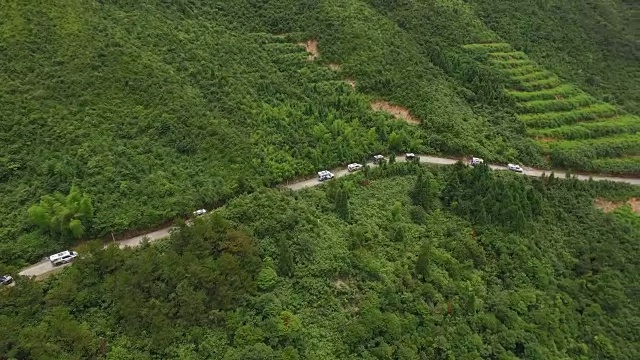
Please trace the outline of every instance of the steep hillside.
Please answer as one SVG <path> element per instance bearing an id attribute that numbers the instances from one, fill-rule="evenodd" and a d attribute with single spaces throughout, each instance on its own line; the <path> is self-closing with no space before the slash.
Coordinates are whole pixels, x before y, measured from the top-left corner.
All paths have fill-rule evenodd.
<path id="1" fill-rule="evenodd" d="M 59 207 L 62 223 L 54 221 L 43 234 L 37 232 L 27 217 L 27 209 L 45 195 L 67 194 L 74 184 L 91 198 L 95 213 L 75 230 L 84 238 L 156 225 L 200 206 L 216 204 L 253 188 L 312 173 L 324 167 L 356 161 L 380 151 L 405 150 L 463 155 L 476 154 L 495 161 L 540 160 L 531 142 L 515 123 L 498 121 L 468 100 L 473 97 L 431 62 L 415 39 L 367 4 L 356 0 L 343 1 L 258 3 L 251 1 L 211 2 L 113 1 L 68 0 L 64 1 L 7 1 L 0 3 L 0 140 L 4 146 L 0 158 L 0 261 L 16 263 L 35 259 L 75 241 L 68 231 L 54 230 L 70 219 Z M 396 121 L 392 116 L 370 109 L 375 100 L 406 107 L 419 126 Z M 317 39 L 319 53 L 312 62 L 299 43 Z"/>
<path id="2" fill-rule="evenodd" d="M 580 89 L 565 82 L 556 75 L 532 61 L 525 53 L 515 50 L 507 43 L 477 43 L 462 46 L 479 59 L 493 67 L 508 80 L 507 93 L 516 103 L 517 118 L 527 126 L 529 135 L 536 139 L 550 159 L 551 164 L 557 168 L 586 170 L 603 173 L 640 174 L 640 117 L 628 114 L 618 107 L 597 100 Z"/>
<path id="3" fill-rule="evenodd" d="M 103 249 L 99 243 L 84 247 L 85 257 L 46 283 L 22 281 L 0 293 L 0 353 L 10 358 L 65 359 L 385 359 L 637 359 L 640 355 L 636 325 L 639 320 L 639 259 L 640 218 L 626 206 L 606 215 L 592 205 L 595 199 L 623 200 L 640 193 L 629 186 L 548 178 L 532 179 L 515 174 L 491 172 L 486 168 L 449 167 L 430 170 L 406 163 L 376 169 L 300 193 L 266 190 L 233 200 L 217 212 L 172 235 L 168 241 L 133 250 Z"/>
<path id="4" fill-rule="evenodd" d="M 619 104 L 628 112 L 640 114 L 640 36 L 640 6 L 637 1 L 629 0 L 522 0 L 508 1 L 472 0 L 471 4 L 487 26 L 519 50 L 523 51 L 545 67 L 603 100 Z"/>
<path id="5" fill-rule="evenodd" d="M 536 139 L 541 150 L 546 156 L 548 167 L 634 175 L 640 173 L 639 151 L 640 139 L 636 133 L 640 127 L 640 119 L 627 111 L 633 111 L 638 96 L 636 83 L 640 61 L 631 40 L 634 34 L 629 21 L 619 21 L 619 26 L 606 33 L 609 40 L 603 40 L 601 33 L 596 34 L 599 22 L 598 17 L 583 4 L 572 6 L 565 3 L 559 8 L 548 2 L 524 16 L 517 15 L 523 9 L 514 9 L 515 16 L 505 10 L 514 6 L 512 2 L 508 4 L 493 2 L 481 5 L 456 0 L 438 1 L 409 0 L 398 3 L 370 0 L 372 5 L 406 32 L 430 59 L 435 64 L 445 71 L 458 86 L 468 92 L 467 100 L 475 105 L 477 112 L 483 112 L 494 120 L 490 123 L 517 128 L 516 123 L 526 126 L 528 135 Z M 557 30 L 558 41 L 566 41 L 568 49 L 562 50 L 584 61 L 575 62 L 567 68 L 557 66 L 544 59 L 548 51 L 538 47 L 551 46 L 554 42 L 535 37 L 543 33 Z M 573 76 L 572 72 L 589 73 L 611 77 L 609 84 L 621 98 L 602 96 L 603 87 L 585 83 L 584 79 Z M 511 40 L 524 29 L 529 38 L 540 40 L 535 45 L 523 47 L 517 38 L 512 45 L 504 39 Z M 553 25 L 545 23 L 546 17 L 566 15 L 571 19 L 567 26 L 560 17 Z M 497 28 L 487 18 L 509 23 L 517 29 Z M 589 29 L 583 29 L 573 22 L 575 15 L 587 12 L 579 24 L 589 23 Z M 632 9 L 611 8 L 611 13 L 620 16 L 630 16 Z M 584 49 L 576 37 L 592 39 Z M 541 33 L 529 27 L 547 25 Z M 523 5 L 524 10 L 536 5 L 536 0 Z M 484 9 L 488 18 L 477 17 Z M 616 62 L 608 62 L 608 57 L 616 57 Z M 593 67 L 591 61 L 596 61 L 599 67 Z M 622 78 L 622 84 L 612 78 Z M 580 52 L 572 51 L 579 46 Z M 569 27 L 568 35 L 563 29 Z M 494 7 L 501 8 L 492 13 Z"/>

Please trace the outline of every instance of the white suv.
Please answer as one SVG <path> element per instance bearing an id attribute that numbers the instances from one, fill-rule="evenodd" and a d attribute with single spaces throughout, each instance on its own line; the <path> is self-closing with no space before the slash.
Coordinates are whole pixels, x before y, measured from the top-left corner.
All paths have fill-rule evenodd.
<path id="1" fill-rule="evenodd" d="M 363 167 L 363 165 L 358 163 L 352 163 L 347 166 L 347 170 L 350 172 L 353 172 L 359 170 Z"/>
<path id="2" fill-rule="evenodd" d="M 0 285 L 9 285 L 13 283 L 14 281 L 14 279 L 9 275 L 2 275 L 4 276 L 0 276 Z"/>
<path id="3" fill-rule="evenodd" d="M 483 159 L 481 158 L 479 158 L 473 157 L 470 162 L 470 165 L 473 166 L 478 165 L 483 163 Z"/>
<path id="4" fill-rule="evenodd" d="M 522 173 L 525 171 L 519 165 L 513 164 L 508 164 L 507 169 L 508 167 L 508 170 L 520 173 Z"/>
<path id="5" fill-rule="evenodd" d="M 324 170 L 317 173 L 319 182 L 320 181 L 323 181 L 328 180 L 334 178 L 334 174 L 326 170 Z"/>
<path id="6" fill-rule="evenodd" d="M 74 260 L 78 255 L 78 253 L 74 251 L 68 251 L 68 250 L 49 256 L 49 259 L 53 266 L 56 266 L 68 263 Z"/>
<path id="7" fill-rule="evenodd" d="M 377 164 L 381 163 L 385 161 L 385 157 L 382 155 L 375 155 L 373 159 L 374 164 Z"/>
<path id="8" fill-rule="evenodd" d="M 205 209 L 199 209 L 193 212 L 194 217 L 195 216 L 201 216 L 207 213 L 207 210 Z"/>
<path id="9" fill-rule="evenodd" d="M 420 160 L 420 158 L 413 153 L 406 153 L 405 156 L 405 160 L 408 161 L 415 161 L 419 162 Z"/>

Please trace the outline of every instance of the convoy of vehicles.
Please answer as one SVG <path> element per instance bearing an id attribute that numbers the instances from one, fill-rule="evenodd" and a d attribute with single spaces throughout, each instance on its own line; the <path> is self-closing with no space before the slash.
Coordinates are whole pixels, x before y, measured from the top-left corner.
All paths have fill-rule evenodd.
<path id="1" fill-rule="evenodd" d="M 53 266 L 57 266 L 72 262 L 78 255 L 78 252 L 66 250 L 52 255 L 48 257 Z M 336 176 L 333 173 L 327 170 L 322 170 L 317 173 L 318 179 L 320 181 L 324 181 L 332 179 Z M 13 283 L 14 279 L 8 275 L 0 276 L 0 285 L 8 285 Z M 506 166 L 508 170 L 520 173 L 524 172 L 523 168 L 519 165 L 510 163 Z M 346 166 L 349 172 L 354 172 L 363 168 L 363 165 L 358 163 L 352 163 Z M 405 153 L 405 161 L 420 161 L 420 158 L 413 153 Z M 381 164 L 387 159 L 382 155 L 375 155 L 372 161 L 376 164 Z M 483 164 L 483 159 L 474 157 L 468 162 L 472 166 Z M 201 216 L 207 213 L 207 209 L 199 209 L 193 212 L 194 216 Z"/>
<path id="2" fill-rule="evenodd" d="M 74 251 L 69 251 L 67 250 L 62 252 L 54 254 L 48 257 L 53 266 L 57 266 L 69 263 L 75 259 L 78 255 L 78 253 Z"/>

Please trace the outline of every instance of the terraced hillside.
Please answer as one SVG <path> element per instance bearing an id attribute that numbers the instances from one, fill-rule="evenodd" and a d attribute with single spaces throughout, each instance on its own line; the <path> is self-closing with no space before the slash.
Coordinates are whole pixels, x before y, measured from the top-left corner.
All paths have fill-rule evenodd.
<path id="1" fill-rule="evenodd" d="M 640 173 L 640 118 L 626 113 L 621 109 L 608 103 L 599 101 L 579 88 L 566 82 L 555 74 L 534 62 L 523 52 L 514 50 L 508 43 L 465 44 L 464 48 L 479 56 L 504 76 L 508 85 L 506 91 L 515 101 L 518 118 L 526 125 L 528 135 L 536 140 L 548 157 L 552 166 L 557 167 L 606 173 L 633 174 Z"/>

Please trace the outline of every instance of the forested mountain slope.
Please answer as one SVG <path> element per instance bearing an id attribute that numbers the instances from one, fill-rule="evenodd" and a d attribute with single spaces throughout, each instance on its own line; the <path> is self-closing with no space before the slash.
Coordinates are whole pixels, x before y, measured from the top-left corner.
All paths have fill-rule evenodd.
<path id="1" fill-rule="evenodd" d="M 517 104 L 505 93 L 506 79 L 465 52 L 461 45 L 502 41 L 509 38 L 488 22 L 479 3 L 449 0 L 387 2 L 374 0 L 272 1 L 205 1 L 107 0 L 17 1 L 0 2 L 0 143 L 0 262 L 22 264 L 85 239 L 161 224 L 201 206 L 213 207 L 240 194 L 330 167 L 358 161 L 377 152 L 410 151 L 461 156 L 477 155 L 494 162 L 520 162 L 540 166 L 551 166 L 541 147 L 528 138 L 526 126 L 517 117 Z M 378 100 L 405 107 L 419 125 L 406 124 L 370 107 Z M 319 52 L 311 62 L 301 45 L 309 40 L 317 41 Z M 90 211 L 70 211 L 78 209 L 77 193 L 91 200 Z M 625 147 L 638 149 L 635 136 Z M 619 99 L 633 99 L 633 92 L 619 95 Z M 570 77 L 570 72 L 553 68 L 561 76 Z M 623 24 L 633 24 L 624 12 Z M 578 168 L 592 170 L 577 160 Z M 612 73 L 621 74 L 622 63 Z M 629 33 L 621 24 L 619 33 Z"/>
<path id="2" fill-rule="evenodd" d="M 493 67 L 507 79 L 509 83 L 506 88 L 507 95 L 516 101 L 517 118 L 527 126 L 527 133 L 534 138 L 549 157 L 553 166 L 557 168 L 589 170 L 595 172 L 610 172 L 634 174 L 640 171 L 640 126 L 640 117 L 627 113 L 619 107 L 600 101 L 574 86 L 565 82 L 554 73 L 534 62 L 523 52 L 514 50 L 508 43 L 477 43 L 462 46 L 483 62 Z"/>
<path id="3" fill-rule="evenodd" d="M 240 1 L 229 2 L 93 1 L 70 0 L 57 2 L 37 1 L 8 1 L 0 3 L 0 122 L 3 150 L 0 156 L 0 260 L 15 263 L 32 260 L 75 241 L 65 228 L 38 234 L 27 216 L 27 209 L 45 195 L 68 194 L 73 184 L 92 200 L 94 213 L 83 220 L 83 238 L 158 224 L 202 205 L 211 206 L 252 188 L 311 173 L 323 167 L 347 163 L 386 150 L 475 154 L 499 161 L 536 158 L 536 151 L 521 129 L 511 124 L 490 127 L 487 115 L 473 109 L 446 75 L 416 48 L 408 36 L 361 1 L 258 4 Z M 380 98 L 407 106 L 423 125 L 410 127 L 370 108 L 370 101 Z M 298 43 L 314 38 L 319 40 L 321 56 L 312 63 Z M 330 70 L 323 56 L 343 67 L 340 71 Z M 357 83 L 355 91 L 344 81 L 351 77 Z"/>
<path id="4" fill-rule="evenodd" d="M 56 277 L 43 282 L 23 282 L 0 293 L 0 354 L 21 359 L 377 359 L 638 359 L 640 353 L 637 325 L 640 320 L 638 245 L 640 218 L 626 206 L 606 215 L 592 205 L 596 198 L 624 199 L 640 195 L 637 188 L 609 183 L 533 178 L 462 166 L 430 168 L 404 163 L 374 169 L 316 188 L 296 193 L 268 189 L 236 198 L 218 211 L 173 234 L 169 240 L 133 250 L 103 249 L 100 243 L 85 245 L 82 259 Z"/>
<path id="5" fill-rule="evenodd" d="M 640 114 L 640 22 L 640 3 L 633 0 L 520 0 L 508 1 L 472 0 L 471 4 L 487 26 L 512 45 L 528 54 L 549 69 L 604 100 L 618 104 L 631 113 Z"/>

